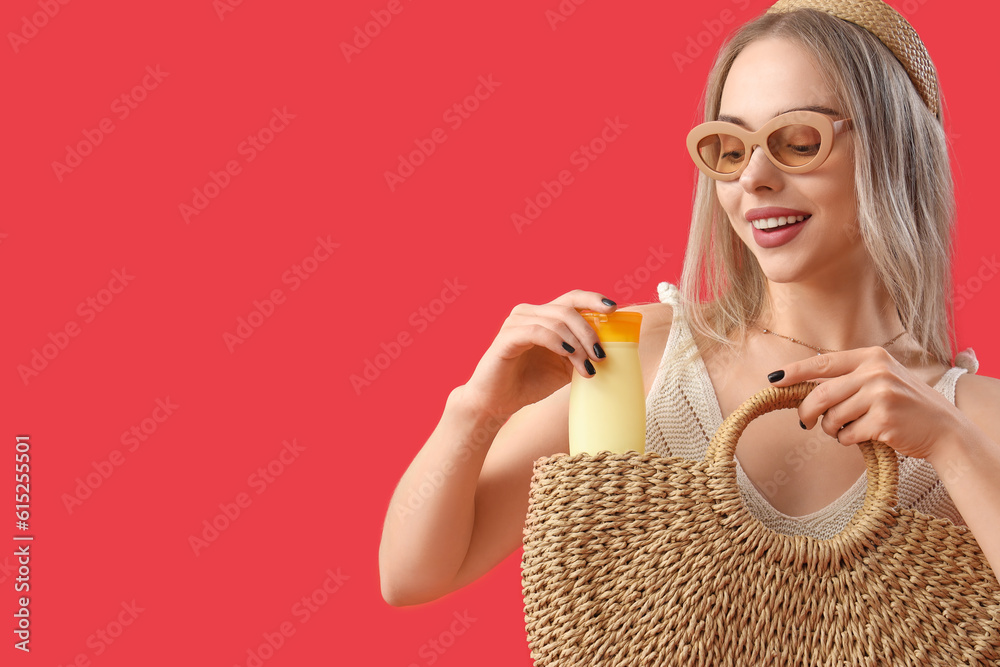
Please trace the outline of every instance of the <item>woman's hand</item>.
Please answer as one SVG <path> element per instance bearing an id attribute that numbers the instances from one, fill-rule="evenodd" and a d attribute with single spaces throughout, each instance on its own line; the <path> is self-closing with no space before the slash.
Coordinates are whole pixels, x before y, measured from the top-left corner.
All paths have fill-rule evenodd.
<path id="1" fill-rule="evenodd" d="M 588 378 L 598 371 L 598 363 L 604 356 L 597 334 L 579 312 L 584 309 L 611 314 L 616 308 L 616 303 L 595 292 L 573 290 L 544 305 L 520 304 L 515 306 L 463 389 L 466 396 L 484 409 L 509 416 L 524 406 L 541 400 L 569 382 L 574 370 Z"/>
<path id="2" fill-rule="evenodd" d="M 902 455 L 919 458 L 929 458 L 938 443 L 945 442 L 950 435 L 967 426 L 963 414 L 939 392 L 914 375 L 881 347 L 870 347 L 820 355 L 786 365 L 782 379 L 772 382 L 772 386 L 787 386 L 806 381 L 817 381 L 818 385 L 802 401 L 798 409 L 800 421 L 806 429 L 815 426 L 822 414 L 822 430 L 844 445 L 853 445 L 870 439 L 884 442 Z"/>

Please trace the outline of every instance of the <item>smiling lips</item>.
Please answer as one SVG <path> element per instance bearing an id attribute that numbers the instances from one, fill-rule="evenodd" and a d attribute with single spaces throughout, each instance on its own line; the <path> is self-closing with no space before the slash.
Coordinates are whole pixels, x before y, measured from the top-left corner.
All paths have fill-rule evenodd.
<path id="1" fill-rule="evenodd" d="M 750 223 L 758 230 L 770 229 L 800 222 L 802 222 L 810 216 L 804 216 L 786 217 L 775 217 L 755 220 Z"/>
<path id="2" fill-rule="evenodd" d="M 746 216 L 747 221 L 751 223 L 755 229 L 764 230 L 772 229 L 801 222 L 811 217 L 811 214 L 805 212 L 782 208 L 775 207 L 756 208 L 747 211 Z"/>

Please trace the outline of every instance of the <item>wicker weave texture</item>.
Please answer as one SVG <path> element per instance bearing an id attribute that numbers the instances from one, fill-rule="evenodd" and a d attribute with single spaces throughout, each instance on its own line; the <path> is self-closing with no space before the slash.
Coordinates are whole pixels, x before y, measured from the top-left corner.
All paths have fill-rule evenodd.
<path id="1" fill-rule="evenodd" d="M 863 444 L 870 482 L 864 506 L 841 534 L 830 540 L 775 534 L 745 510 L 739 495 L 732 452 L 743 429 L 753 418 L 778 407 L 795 407 L 815 384 L 801 383 L 792 387 L 767 389 L 747 401 L 722 424 L 703 462 L 641 454 L 555 455 L 535 462 L 525 533 L 522 578 L 528 641 L 536 666 L 602 665 L 995 665 L 1000 659 L 1000 586 L 971 533 L 946 521 L 913 511 L 895 511 L 896 455 L 886 444 Z"/>
<path id="2" fill-rule="evenodd" d="M 811 9 L 823 12 L 863 27 L 876 36 L 896 57 L 903 65 L 925 103 L 936 116 L 940 117 L 941 113 L 937 74 L 926 47 L 913 27 L 899 12 L 880 0 L 779 0 L 768 9 L 768 13 L 785 13 L 799 9 Z"/>

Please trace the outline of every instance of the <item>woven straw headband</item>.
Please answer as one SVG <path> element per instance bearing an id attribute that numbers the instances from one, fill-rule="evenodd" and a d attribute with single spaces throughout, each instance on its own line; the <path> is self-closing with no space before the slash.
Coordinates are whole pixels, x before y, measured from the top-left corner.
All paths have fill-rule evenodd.
<path id="1" fill-rule="evenodd" d="M 923 42 L 908 21 L 894 9 L 880 0 L 780 0 L 768 9 L 768 13 L 785 13 L 800 9 L 812 9 L 826 13 L 864 28 L 877 37 L 896 57 L 904 67 L 920 95 L 932 112 L 940 119 L 941 111 L 936 71 Z"/>

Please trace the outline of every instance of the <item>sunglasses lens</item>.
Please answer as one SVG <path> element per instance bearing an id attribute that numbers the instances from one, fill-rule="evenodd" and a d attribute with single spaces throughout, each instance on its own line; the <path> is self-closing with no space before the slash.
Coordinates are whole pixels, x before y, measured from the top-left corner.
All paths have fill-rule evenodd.
<path id="1" fill-rule="evenodd" d="M 730 174 L 736 172 L 742 164 L 745 157 L 745 146 L 742 140 L 732 135 L 719 133 L 708 135 L 699 142 L 697 146 L 700 157 L 708 168 L 720 174 Z"/>
<path id="2" fill-rule="evenodd" d="M 778 161 L 787 166 L 796 167 L 807 165 L 814 160 L 820 151 L 821 145 L 821 136 L 818 129 L 805 124 L 795 124 L 779 128 L 768 137 L 768 147 L 771 153 Z"/>

